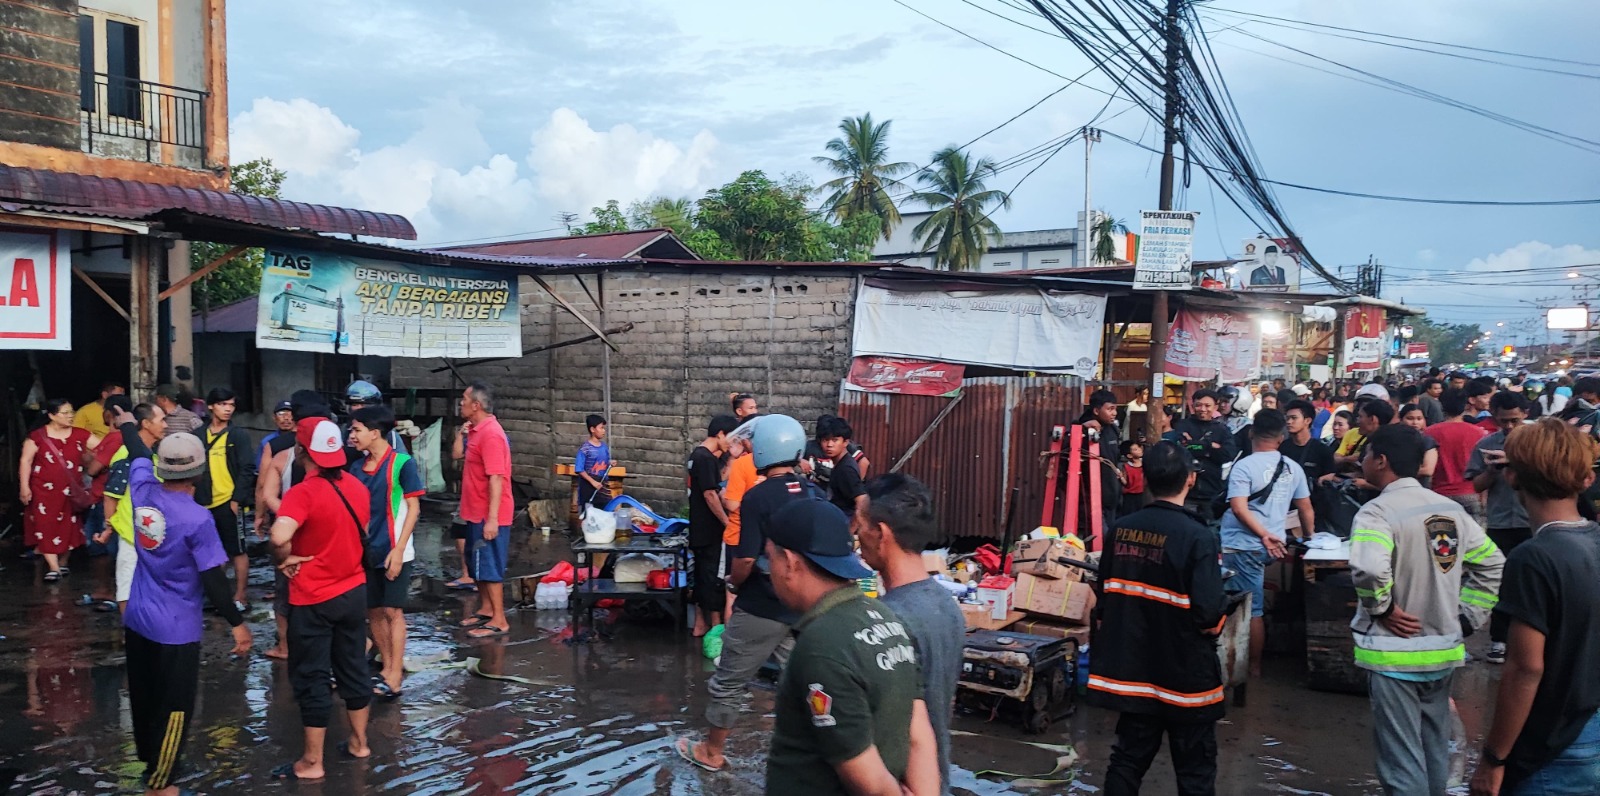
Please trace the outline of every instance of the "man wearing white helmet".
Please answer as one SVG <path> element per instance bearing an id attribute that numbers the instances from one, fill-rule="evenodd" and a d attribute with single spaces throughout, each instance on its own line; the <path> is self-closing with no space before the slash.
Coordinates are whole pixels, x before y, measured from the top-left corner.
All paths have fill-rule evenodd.
<path id="1" fill-rule="evenodd" d="M 686 737 L 676 740 L 676 750 L 685 760 L 706 771 L 717 771 L 727 766 L 724 752 L 728 737 L 745 702 L 747 684 L 775 652 L 780 664 L 785 663 L 794 640 L 790 628 L 800 617 L 780 601 L 774 589 L 764 554 L 767 529 L 778 509 L 796 500 L 823 499 L 795 469 L 806 448 L 807 436 L 800 423 L 785 415 L 764 415 L 742 424 L 730 437 L 749 440 L 753 464 L 764 480 L 750 489 L 740 502 L 741 527 L 738 544 L 730 551 L 727 590 L 736 595 L 722 635 L 722 653 L 706 688 L 710 699 L 705 716 L 711 727 L 705 740 L 696 744 Z"/>

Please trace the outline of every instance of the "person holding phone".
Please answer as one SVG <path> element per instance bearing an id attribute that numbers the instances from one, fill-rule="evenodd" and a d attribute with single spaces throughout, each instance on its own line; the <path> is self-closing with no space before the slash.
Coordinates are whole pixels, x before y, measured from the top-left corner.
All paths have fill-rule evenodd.
<path id="1" fill-rule="evenodd" d="M 1505 442 L 1508 434 L 1527 420 L 1526 401 L 1518 392 L 1502 391 L 1494 394 L 1489 406 L 1499 430 L 1483 438 L 1474 448 L 1465 474 L 1472 479 L 1475 490 L 1486 494 L 1486 526 L 1489 537 L 1508 555 L 1532 535 L 1527 513 L 1514 488 L 1505 476 L 1506 465 Z M 1510 622 L 1506 614 L 1494 613 L 1490 625 L 1491 646 L 1486 658 L 1490 663 L 1503 664 L 1506 659 L 1506 643 Z"/>

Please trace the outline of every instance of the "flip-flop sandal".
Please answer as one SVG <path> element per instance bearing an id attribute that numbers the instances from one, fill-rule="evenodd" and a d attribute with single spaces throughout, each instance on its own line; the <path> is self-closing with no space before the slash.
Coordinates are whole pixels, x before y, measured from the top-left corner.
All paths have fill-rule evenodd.
<path id="1" fill-rule="evenodd" d="M 61 566 L 59 571 L 61 576 L 64 577 L 69 576 L 71 571 L 69 567 L 65 566 Z"/>
<path id="2" fill-rule="evenodd" d="M 43 577 L 44 582 L 49 583 L 53 583 L 58 582 L 64 573 L 63 571 L 58 570 L 56 571 L 48 571 Z"/>
<path id="3" fill-rule="evenodd" d="M 686 737 L 681 737 L 674 744 L 674 748 L 679 757 L 685 761 L 707 772 L 716 772 L 721 771 L 723 767 L 717 767 L 700 760 L 694 755 L 694 742 Z"/>
<path id="4" fill-rule="evenodd" d="M 106 600 L 95 602 L 94 607 L 95 612 L 106 613 L 116 612 L 117 608 L 117 602 Z"/>
<path id="5" fill-rule="evenodd" d="M 476 582 L 469 583 L 456 579 L 447 583 L 446 587 L 451 590 L 463 591 L 476 589 Z"/>
<path id="6" fill-rule="evenodd" d="M 312 779 L 299 776 L 294 769 L 294 763 L 290 762 L 277 766 L 270 771 L 270 777 L 275 780 L 290 780 L 306 782 L 321 781 L 322 778 Z"/>
<path id="7" fill-rule="evenodd" d="M 380 678 L 373 683 L 373 695 L 387 701 L 393 701 L 403 696 L 403 690 L 397 690 L 392 687 L 385 681 Z"/>
<path id="8" fill-rule="evenodd" d="M 486 625 L 480 625 L 470 630 L 467 634 L 470 638 L 479 639 L 508 634 L 510 628 L 497 628 Z"/>
<path id="9" fill-rule="evenodd" d="M 370 751 L 368 757 L 359 757 L 350 752 L 348 741 L 341 741 L 336 747 L 342 757 L 346 759 L 357 760 L 364 760 L 370 758 Z"/>
<path id="10" fill-rule="evenodd" d="M 492 620 L 493 617 L 480 614 L 474 614 L 473 616 L 459 623 L 458 627 L 462 629 L 474 629 Z"/>

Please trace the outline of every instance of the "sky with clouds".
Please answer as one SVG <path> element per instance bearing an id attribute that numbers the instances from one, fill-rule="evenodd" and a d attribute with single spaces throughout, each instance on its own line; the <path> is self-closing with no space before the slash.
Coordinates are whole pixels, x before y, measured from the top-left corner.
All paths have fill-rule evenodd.
<path id="1" fill-rule="evenodd" d="M 824 177 L 812 161 L 847 114 L 893 120 L 892 156 L 920 164 L 941 146 L 966 142 L 1046 96 L 1092 65 L 1068 43 L 990 14 L 1041 24 L 998 0 L 907 0 L 906 5 L 1038 66 L 1006 57 L 890 0 L 809 0 L 803 3 L 613 1 L 602 5 L 504 0 L 440 3 L 429 0 L 242 0 L 228 4 L 231 133 L 234 162 L 266 155 L 287 171 L 291 198 L 403 213 L 416 223 L 423 243 L 559 234 L 557 213 L 660 195 L 697 197 L 748 169 Z M 1219 0 L 1202 13 L 1217 57 L 1268 178 L 1367 193 L 1464 199 L 1528 200 L 1600 198 L 1600 155 L 1466 113 L 1323 72 L 1337 69 L 1282 44 L 1566 134 L 1600 139 L 1600 68 L 1456 51 L 1585 77 L 1486 64 L 1298 31 L 1229 12 L 1239 11 L 1520 53 L 1594 62 L 1593 32 L 1600 29 L 1600 3 L 1534 0 L 1510 4 L 1493 0 Z M 1584 282 L 1600 302 L 1600 206 L 1483 208 L 1378 202 L 1279 188 L 1276 193 L 1298 231 L 1325 266 L 1353 265 L 1373 255 L 1388 266 L 1385 297 L 1421 305 L 1445 320 L 1530 322 L 1540 298 L 1572 298 L 1571 282 Z M 1099 128 L 1159 146 L 1155 125 L 1127 100 L 1105 100 L 1112 81 L 1096 74 L 974 145 L 973 152 L 1004 160 L 1080 127 L 1106 106 Z M 996 218 L 1006 231 L 1072 226 L 1083 203 L 1083 148 L 1073 143 L 1015 187 L 1013 208 Z M 1158 163 L 1152 154 L 1108 137 L 1093 150 L 1094 205 L 1125 221 L 1156 204 Z M 1196 257 L 1227 257 L 1258 231 L 1196 172 L 1179 205 L 1202 213 Z M 1594 280 L 1566 280 L 1563 269 L 1593 263 Z M 997 187 L 1011 190 L 1032 165 L 1000 174 Z"/>

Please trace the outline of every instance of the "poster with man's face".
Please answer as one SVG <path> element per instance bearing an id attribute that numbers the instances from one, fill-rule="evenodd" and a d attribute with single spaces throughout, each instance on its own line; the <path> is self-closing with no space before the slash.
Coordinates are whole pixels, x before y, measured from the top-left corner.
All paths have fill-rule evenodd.
<path id="1" fill-rule="evenodd" d="M 1283 291 L 1298 291 L 1300 283 L 1300 264 L 1298 254 L 1285 240 L 1262 237 L 1244 240 L 1237 273 L 1241 289 L 1248 290 Z"/>

